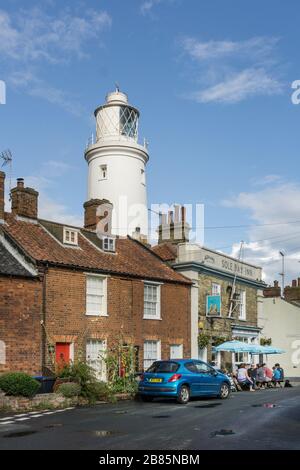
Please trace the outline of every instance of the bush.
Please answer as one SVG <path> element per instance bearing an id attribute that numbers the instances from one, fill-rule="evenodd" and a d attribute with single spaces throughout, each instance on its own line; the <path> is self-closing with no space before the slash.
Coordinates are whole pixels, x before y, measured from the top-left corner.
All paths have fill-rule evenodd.
<path id="1" fill-rule="evenodd" d="M 85 398 L 87 398 L 90 402 L 94 402 L 100 400 L 105 400 L 109 398 L 110 392 L 110 391 L 106 383 L 94 381 L 95 382 L 90 382 L 86 387 L 82 394 Z"/>
<path id="2" fill-rule="evenodd" d="M 137 393 L 138 389 L 138 383 L 135 379 L 134 377 L 125 378 L 117 377 L 114 382 L 110 384 L 110 389 L 112 393 L 126 393 L 133 394 Z"/>
<path id="3" fill-rule="evenodd" d="M 73 383 L 64 383 L 58 386 L 57 393 L 61 394 L 66 398 L 71 398 L 77 396 L 79 396 L 81 392 L 81 386 L 77 383 L 71 382 Z"/>
<path id="4" fill-rule="evenodd" d="M 76 382 L 80 385 L 81 389 L 80 396 L 86 399 L 91 403 L 101 400 L 106 399 L 109 395 L 110 391 L 105 383 L 97 381 L 94 370 L 87 363 L 79 360 L 75 362 L 64 366 L 58 373 L 58 378 L 68 378 L 69 381 Z"/>
<path id="5" fill-rule="evenodd" d="M 0 376 L 0 389 L 4 391 L 8 395 L 17 396 L 32 397 L 36 394 L 40 387 L 40 383 L 28 375 L 24 373 L 18 372 L 13 373 L 6 373 Z"/>
<path id="6" fill-rule="evenodd" d="M 83 392 L 88 383 L 94 382 L 96 381 L 95 372 L 86 362 L 78 360 L 78 361 L 65 365 L 62 369 L 58 371 L 57 376 L 60 378 L 67 378 L 71 382 L 76 382 L 80 384 Z"/>

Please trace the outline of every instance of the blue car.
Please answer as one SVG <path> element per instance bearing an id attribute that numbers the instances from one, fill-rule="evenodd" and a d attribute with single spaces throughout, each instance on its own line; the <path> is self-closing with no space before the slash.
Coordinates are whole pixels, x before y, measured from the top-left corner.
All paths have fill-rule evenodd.
<path id="1" fill-rule="evenodd" d="M 216 370 L 206 363 L 198 360 L 188 359 L 181 359 L 179 360 L 162 360 L 154 362 L 150 368 L 142 375 L 139 384 L 138 393 L 143 401 L 151 401 L 156 397 L 175 398 L 179 404 L 187 404 L 191 397 L 214 396 L 224 399 L 228 398 L 231 390 L 230 378 Z"/>

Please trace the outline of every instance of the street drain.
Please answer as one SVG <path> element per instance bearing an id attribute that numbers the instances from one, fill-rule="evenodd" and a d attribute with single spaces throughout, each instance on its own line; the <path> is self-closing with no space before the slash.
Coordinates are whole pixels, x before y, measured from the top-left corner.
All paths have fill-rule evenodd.
<path id="1" fill-rule="evenodd" d="M 209 408 L 213 408 L 221 405 L 221 403 L 211 403 L 213 404 L 198 405 L 193 408 L 195 408 L 199 409 L 203 408 L 204 409 Z"/>
<path id="2" fill-rule="evenodd" d="M 21 432 L 10 433 L 2 436 L 5 438 L 14 438 L 21 437 L 33 434 L 37 432 L 38 431 L 19 431 Z"/>
<path id="3" fill-rule="evenodd" d="M 165 418 L 170 418 L 170 415 L 155 415 L 157 416 L 152 416 L 152 418 L 164 419 Z"/>
<path id="4" fill-rule="evenodd" d="M 210 434 L 210 437 L 222 436 L 226 436 L 233 435 L 236 433 L 231 430 L 226 429 L 222 429 L 219 431 L 215 431 Z"/>

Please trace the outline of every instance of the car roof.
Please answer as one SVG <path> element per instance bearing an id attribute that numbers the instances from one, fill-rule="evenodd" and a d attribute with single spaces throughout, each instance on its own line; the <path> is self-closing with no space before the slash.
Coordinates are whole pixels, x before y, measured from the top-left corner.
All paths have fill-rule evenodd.
<path id="1" fill-rule="evenodd" d="M 189 361 L 193 361 L 204 362 L 198 359 L 189 358 L 185 358 L 183 359 L 174 359 L 158 360 L 154 362 L 172 362 L 183 363 Z"/>

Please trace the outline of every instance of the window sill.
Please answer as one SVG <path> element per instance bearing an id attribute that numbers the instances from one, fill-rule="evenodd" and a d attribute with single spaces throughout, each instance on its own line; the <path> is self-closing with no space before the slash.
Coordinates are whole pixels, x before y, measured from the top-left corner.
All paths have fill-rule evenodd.
<path id="1" fill-rule="evenodd" d="M 157 321 L 158 320 L 162 320 L 162 318 L 160 317 L 151 317 L 143 316 L 143 320 L 153 320 Z"/>
<path id="2" fill-rule="evenodd" d="M 106 314 L 102 314 L 90 313 L 85 313 L 85 316 L 92 317 L 107 317 L 110 315 Z"/>

